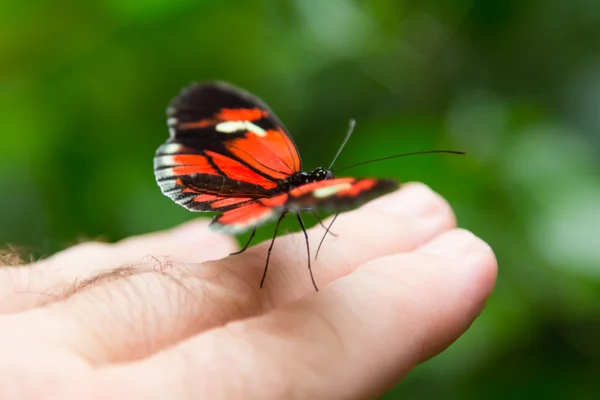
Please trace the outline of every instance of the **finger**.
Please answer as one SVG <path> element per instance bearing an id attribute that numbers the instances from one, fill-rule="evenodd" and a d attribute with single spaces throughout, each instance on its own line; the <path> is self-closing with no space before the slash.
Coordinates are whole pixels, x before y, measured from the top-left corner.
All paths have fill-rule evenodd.
<path id="1" fill-rule="evenodd" d="M 80 290 L 66 301 L 55 304 L 47 310 L 61 327 L 71 326 L 70 334 L 59 333 L 65 342 L 74 343 L 86 358 L 98 364 L 128 360 L 145 356 L 199 332 L 228 322 L 235 319 L 248 317 L 280 305 L 313 290 L 307 285 L 300 291 L 297 286 L 292 293 L 284 295 L 280 292 L 286 288 L 278 288 L 279 282 L 271 282 L 271 289 L 260 291 L 252 271 L 247 271 L 250 265 L 239 264 L 246 259 L 238 256 L 215 262 L 199 264 L 176 264 L 160 271 L 141 273 L 126 278 L 110 275 L 104 281 L 88 286 L 89 290 Z M 412 184 L 377 204 L 348 214 L 345 224 L 351 229 L 343 240 L 333 240 L 331 244 L 337 251 L 349 253 L 351 258 L 344 260 L 331 251 L 324 259 L 333 268 L 329 280 L 346 274 L 367 259 L 414 248 L 454 224 L 454 218 L 446 202 L 423 185 Z M 374 232 L 359 228 L 366 221 L 380 221 Z M 351 248 L 375 238 L 371 246 L 359 253 Z M 103 339 L 115 337 L 123 338 L 118 341 Z M 387 234 L 376 233 L 379 229 L 386 230 Z M 104 304 L 98 311 L 97 304 Z"/>
<path id="2" fill-rule="evenodd" d="M 127 238 L 114 244 L 99 243 L 95 242 L 81 244 L 41 262 L 50 270 L 56 271 L 69 276 L 80 276 L 82 269 L 82 259 L 85 263 L 84 269 L 94 272 L 99 269 L 105 269 L 131 263 L 139 262 L 143 257 L 172 257 L 181 262 L 201 262 L 222 257 L 237 247 L 230 237 L 216 233 L 209 228 L 209 220 L 202 219 L 186 223 L 174 229 Z"/>
<path id="3" fill-rule="evenodd" d="M 193 398 L 338 398 L 357 399 L 377 397 L 408 373 L 419 362 L 443 349 L 463 332 L 480 312 L 494 285 L 496 274 L 496 261 L 489 247 L 470 233 L 459 229 L 444 234 L 414 253 L 380 258 L 361 267 L 357 272 L 335 282 L 321 291 L 259 317 L 230 324 L 223 328 L 212 330 L 141 362 L 102 370 L 96 383 L 100 387 L 121 387 L 126 398 L 158 398 L 167 394 L 180 399 Z"/>
<path id="4" fill-rule="evenodd" d="M 207 219 L 190 222 L 171 230 L 137 236 L 123 240 L 114 244 L 95 242 L 82 243 L 32 265 L 7 268 L 0 271 L 0 313 L 14 312 L 37 306 L 51 300 L 72 286 L 74 282 L 81 282 L 103 273 L 122 267 L 135 270 L 138 266 L 156 265 L 169 262 L 200 262 L 222 258 L 236 249 L 237 245 L 231 237 L 215 233 L 209 229 Z"/>

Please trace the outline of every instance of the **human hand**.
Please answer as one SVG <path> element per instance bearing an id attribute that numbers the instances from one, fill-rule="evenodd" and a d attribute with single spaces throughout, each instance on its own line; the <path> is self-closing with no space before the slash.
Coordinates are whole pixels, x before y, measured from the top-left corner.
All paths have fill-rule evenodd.
<path id="1" fill-rule="evenodd" d="M 206 221 L 191 222 L 173 230 L 127 239 L 116 244 L 83 243 L 33 265 L 0 268 L 0 398 L 156 399 L 237 398 L 273 399 L 277 398 L 358 399 L 375 397 L 390 388 L 419 363 L 439 353 L 463 333 L 481 311 L 496 279 L 496 261 L 490 247 L 467 231 L 456 229 L 454 217 L 446 202 L 421 184 L 407 184 L 400 190 L 339 217 L 334 229 L 340 236 L 327 238 L 313 269 L 320 292 L 314 292 L 307 270 L 304 237 L 294 234 L 277 238 L 264 288 L 258 287 L 269 243 L 262 243 L 237 256 L 224 257 L 237 248 L 233 239 L 209 232 Z M 324 231 L 318 227 L 308 231 L 314 249 Z"/>

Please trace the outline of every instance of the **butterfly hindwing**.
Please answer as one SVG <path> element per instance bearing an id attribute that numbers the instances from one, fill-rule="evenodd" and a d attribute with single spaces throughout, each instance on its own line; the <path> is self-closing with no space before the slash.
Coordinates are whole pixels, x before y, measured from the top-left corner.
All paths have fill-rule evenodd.
<path id="1" fill-rule="evenodd" d="M 296 213 L 309 210 L 320 210 L 330 212 L 342 212 L 356 207 L 384 194 L 396 190 L 399 185 L 398 181 L 387 179 L 361 178 L 337 178 L 305 184 L 297 187 L 285 193 L 278 194 L 272 197 L 256 199 L 247 205 L 234 209 L 228 210 L 213 220 L 212 226 L 224 232 L 234 234 L 244 231 L 250 227 L 262 224 L 275 219 L 285 213 Z"/>
<path id="2" fill-rule="evenodd" d="M 285 204 L 285 209 L 287 212 L 294 213 L 307 210 L 320 210 L 328 212 L 340 212 L 349 210 L 359 206 L 382 195 L 396 190 L 399 186 L 399 182 L 391 179 L 359 178 L 346 177 L 342 178 L 337 178 L 309 183 L 293 189 L 289 192 L 289 196 Z"/>

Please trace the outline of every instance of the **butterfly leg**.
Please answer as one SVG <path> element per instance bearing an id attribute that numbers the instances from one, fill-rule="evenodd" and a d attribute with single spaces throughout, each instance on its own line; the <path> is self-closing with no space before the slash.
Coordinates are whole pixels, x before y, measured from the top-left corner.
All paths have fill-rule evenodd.
<path id="1" fill-rule="evenodd" d="M 308 257 L 308 267 L 312 283 L 316 291 L 318 291 L 319 290 L 314 279 L 314 277 L 312 271 L 311 264 L 310 249 L 308 237 L 303 221 L 299 213 L 296 213 L 297 218 L 301 228 L 304 234 L 305 238 L 306 245 Z"/>
<path id="2" fill-rule="evenodd" d="M 256 228 L 254 228 L 248 240 L 241 250 L 229 254 L 230 256 L 235 255 L 237 255 L 243 253 L 249 246 L 251 242 L 254 237 L 256 232 Z"/>
<path id="3" fill-rule="evenodd" d="M 277 221 L 271 243 L 268 250 L 267 257 L 266 261 L 262 278 L 260 284 L 260 288 L 262 288 L 266 277 L 270 258 L 271 253 L 280 223 L 286 215 L 286 213 L 283 213 L 279 218 Z"/>
<path id="4" fill-rule="evenodd" d="M 325 238 L 331 227 L 339 215 L 339 213 L 336 213 L 333 219 L 329 225 L 326 229 L 327 231 L 322 237 L 316 252 L 315 259 L 316 260 L 318 256 L 320 249 L 323 243 Z"/>
<path id="5" fill-rule="evenodd" d="M 335 233 L 330 231 L 329 228 L 326 227 L 321 219 L 318 215 L 315 210 L 311 210 L 311 211 L 318 221 L 322 228 L 323 227 L 326 231 L 327 232 L 335 237 L 339 236 Z M 337 219 L 337 213 L 336 216 L 334 217 L 334 221 L 336 217 Z M 330 226 L 331 228 L 331 223 Z"/>

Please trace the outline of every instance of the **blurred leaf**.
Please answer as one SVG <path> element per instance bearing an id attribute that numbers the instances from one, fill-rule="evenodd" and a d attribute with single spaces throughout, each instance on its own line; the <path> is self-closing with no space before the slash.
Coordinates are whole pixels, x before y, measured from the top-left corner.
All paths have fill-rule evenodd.
<path id="1" fill-rule="evenodd" d="M 327 166 L 340 145 L 350 117 L 358 121 L 355 133 L 335 165 L 340 167 L 379 157 L 420 150 L 450 149 L 467 151 L 467 156 L 433 155 L 400 158 L 340 171 L 340 175 L 390 177 L 403 181 L 424 181 L 445 197 L 454 208 L 460 225 L 475 232 L 493 246 L 500 264 L 499 282 L 483 313 L 468 332 L 441 355 L 419 367 L 385 398 L 593 398 L 600 362 L 597 337 L 600 333 L 600 210 L 600 103 L 599 98 L 600 2 L 588 0 L 527 2 L 487 0 L 419 1 L 368 0 L 220 1 L 165 0 L 88 2 L 27 0 L 0 3 L 0 187 L 0 241 L 20 244 L 36 255 L 47 254 L 87 237 L 117 240 L 130 235 L 168 228 L 201 215 L 188 212 L 163 196 L 154 181 L 151 164 L 155 148 L 167 138 L 165 107 L 178 90 L 190 82 L 218 78 L 243 86 L 266 100 L 294 135 L 306 167 Z M 259 228 L 257 240 L 271 239 L 273 225 Z M 281 232 L 299 230 L 295 219 L 286 219 Z M 296 250 L 304 254 L 304 242 Z"/>

